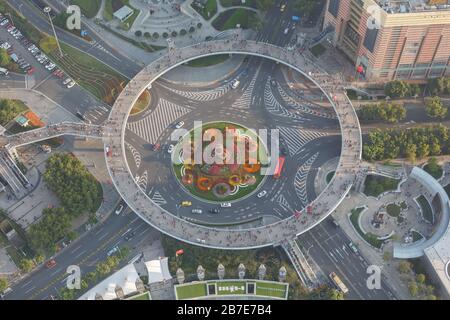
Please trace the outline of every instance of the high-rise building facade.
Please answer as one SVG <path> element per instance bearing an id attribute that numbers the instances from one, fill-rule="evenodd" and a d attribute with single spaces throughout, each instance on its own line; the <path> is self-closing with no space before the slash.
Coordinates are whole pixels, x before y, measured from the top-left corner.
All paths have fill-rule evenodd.
<path id="1" fill-rule="evenodd" d="M 332 40 L 335 46 L 341 49 L 355 64 L 355 69 L 364 72 L 366 79 L 375 80 L 386 80 L 401 79 L 422 80 L 428 78 L 443 76 L 450 76 L 450 0 L 402 0 L 398 1 L 386 0 L 327 0 L 327 4 L 323 28 L 331 30 Z M 435 4 L 430 5 L 430 1 Z"/>

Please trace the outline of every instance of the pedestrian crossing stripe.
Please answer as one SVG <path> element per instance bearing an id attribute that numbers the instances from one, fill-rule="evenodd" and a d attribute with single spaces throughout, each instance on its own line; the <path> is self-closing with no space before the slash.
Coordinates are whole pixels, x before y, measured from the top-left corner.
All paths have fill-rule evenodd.
<path id="1" fill-rule="evenodd" d="M 299 120 L 305 119 L 301 116 L 297 114 L 293 113 L 289 111 L 284 107 L 280 104 L 273 94 L 271 87 L 271 86 L 269 79 L 266 83 L 264 93 L 264 99 L 266 110 L 272 114 L 283 117 Z"/>
<path id="2" fill-rule="evenodd" d="M 249 109 L 251 104 L 251 100 L 253 95 L 254 88 L 260 69 L 258 69 L 247 88 L 246 88 L 244 92 L 231 106 L 232 108 L 239 109 Z"/>
<path id="3" fill-rule="evenodd" d="M 229 83 L 227 84 L 222 86 L 211 90 L 203 91 L 184 91 L 175 89 L 162 85 L 165 88 L 171 91 L 172 92 L 189 99 L 203 102 L 215 100 L 220 98 L 226 94 L 230 89 L 231 88 L 231 84 Z"/>
<path id="4" fill-rule="evenodd" d="M 327 133 L 321 132 L 311 131 L 298 128 L 277 127 L 282 137 L 285 141 L 287 145 L 289 153 L 292 156 L 296 155 L 305 145 L 314 140 L 328 135 Z"/>
<path id="5" fill-rule="evenodd" d="M 292 211 L 292 208 L 289 203 L 286 199 L 283 194 L 279 194 L 276 199 L 276 203 L 278 203 L 283 210 L 290 212 Z"/>
<path id="6" fill-rule="evenodd" d="M 148 173 L 146 169 L 143 174 L 139 177 L 139 176 L 136 177 L 136 181 L 139 187 L 145 192 L 146 188 L 147 188 L 148 180 Z"/>
<path id="7" fill-rule="evenodd" d="M 277 89 L 281 97 L 285 103 L 294 107 L 300 111 L 301 112 L 319 117 L 331 119 L 335 119 L 338 118 L 334 114 L 326 112 L 321 112 L 314 110 L 307 105 L 312 106 L 313 106 L 313 104 L 309 102 L 304 101 L 303 103 L 300 103 L 295 99 L 288 94 L 278 82 L 277 85 Z"/>
<path id="8" fill-rule="evenodd" d="M 160 136 L 169 125 L 179 118 L 192 111 L 190 108 L 180 106 L 168 101 L 164 99 L 160 99 L 155 109 L 148 115 L 144 118 L 134 122 L 130 122 L 127 124 L 127 128 L 144 140 L 151 144 L 155 144 Z"/>
<path id="9" fill-rule="evenodd" d="M 300 167 L 297 172 L 294 181 L 294 188 L 298 198 L 299 198 L 302 203 L 303 207 L 304 207 L 309 203 L 307 195 L 306 184 L 308 175 L 310 171 L 312 165 L 317 158 L 319 154 L 320 153 L 316 153 L 311 157 L 301 166 Z"/>

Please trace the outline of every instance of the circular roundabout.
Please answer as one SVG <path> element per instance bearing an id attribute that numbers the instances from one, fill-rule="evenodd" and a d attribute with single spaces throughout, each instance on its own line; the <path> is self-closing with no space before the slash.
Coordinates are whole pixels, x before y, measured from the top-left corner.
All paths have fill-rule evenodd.
<path id="1" fill-rule="evenodd" d="M 114 184 L 124 200 L 142 219 L 157 229 L 182 241 L 213 248 L 246 249 L 280 244 L 308 230 L 328 216 L 343 199 L 355 181 L 361 154 L 361 135 L 357 118 L 352 106 L 344 94 L 344 88 L 335 83 L 333 78 L 321 72 L 310 62 L 300 55 L 272 45 L 245 40 L 217 40 L 182 48 L 170 48 L 169 53 L 147 66 L 133 79 L 121 93 L 111 111 L 107 126 L 109 132 L 104 138 L 107 166 Z M 208 163 L 187 161 L 191 157 L 183 158 L 182 145 L 189 145 L 193 151 L 191 142 L 184 143 L 186 137 L 190 137 L 196 125 L 189 124 L 183 138 L 174 142 L 157 155 L 162 165 L 155 161 L 155 166 L 138 176 L 132 173 L 137 161 L 131 167 L 127 157 L 140 153 L 133 145 L 134 139 L 133 122 L 129 115 L 132 107 L 141 94 L 164 73 L 181 64 L 204 56 L 228 53 L 250 55 L 269 59 L 285 65 L 299 72 L 321 90 L 334 109 L 339 130 L 339 142 L 333 141 L 329 145 L 338 144 L 340 159 L 334 174 L 326 188 L 319 193 L 315 199 L 302 206 L 293 205 L 277 218 L 266 201 L 262 207 L 260 217 L 271 216 L 265 222 L 233 224 L 228 223 L 216 224 L 206 223 L 183 213 L 187 207 L 190 213 L 202 213 L 201 209 L 194 207 L 190 199 L 195 199 L 202 203 L 217 204 L 204 207 L 212 215 L 217 213 L 224 218 L 228 209 L 237 202 L 263 203 L 268 194 L 273 194 L 275 200 L 277 190 L 283 189 L 283 180 L 276 177 L 277 170 L 283 166 L 283 159 L 292 155 L 290 150 L 282 150 L 286 139 L 280 129 L 281 156 L 273 156 L 273 143 L 262 144 L 258 135 L 241 136 L 245 151 L 249 152 L 256 148 L 266 150 L 257 154 L 264 158 L 244 157 L 244 161 L 238 164 L 226 164 L 236 145 L 232 143 L 215 149 L 210 153 L 216 160 L 220 158 L 225 163 Z M 266 124 L 259 118 L 254 124 L 249 118 L 243 124 L 230 112 L 226 118 L 217 111 L 202 130 L 202 136 L 225 135 L 229 126 L 235 133 L 233 140 L 237 141 L 245 129 L 258 123 L 260 128 Z M 149 181 L 165 180 L 176 182 L 168 184 L 179 188 L 165 191 L 177 200 L 173 209 L 168 210 L 147 187 Z M 150 137 L 144 145 L 150 151 L 161 147 L 159 141 Z M 265 165 L 274 167 L 275 175 L 271 179 L 260 173 Z M 159 133 L 167 140 L 174 128 L 173 124 Z M 239 208 L 239 212 L 254 212 L 255 206 Z M 180 114 L 194 106 L 185 105 L 175 111 Z M 203 154 L 209 146 L 201 143 L 199 149 Z M 289 122 L 301 122 L 299 117 L 290 117 Z M 199 119 L 207 118 L 204 111 Z M 182 127 L 184 123 L 179 122 L 175 127 Z M 319 73 L 315 80 L 310 76 Z M 278 189 L 270 187 L 278 184 Z M 155 122 L 149 126 L 158 126 Z M 312 153 L 307 161 L 314 157 Z M 221 118 L 227 119 L 222 121 L 216 121 Z M 169 199 L 165 202 L 175 202 Z M 139 156 L 145 159 L 146 155 Z"/>

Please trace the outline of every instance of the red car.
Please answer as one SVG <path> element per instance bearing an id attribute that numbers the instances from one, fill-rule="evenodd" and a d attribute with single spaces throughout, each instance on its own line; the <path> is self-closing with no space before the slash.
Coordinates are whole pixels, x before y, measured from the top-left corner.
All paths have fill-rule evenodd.
<path id="1" fill-rule="evenodd" d="M 31 75 L 35 72 L 35 68 L 33 67 L 31 67 L 27 72 L 28 75 Z"/>
<path id="2" fill-rule="evenodd" d="M 46 268 L 50 269 L 57 265 L 56 261 L 53 259 L 51 260 L 50 260 L 45 264 Z"/>

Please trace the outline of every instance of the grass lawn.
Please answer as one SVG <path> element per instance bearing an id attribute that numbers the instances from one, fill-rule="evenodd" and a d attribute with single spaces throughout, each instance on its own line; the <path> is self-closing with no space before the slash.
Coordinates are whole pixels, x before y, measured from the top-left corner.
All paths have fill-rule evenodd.
<path id="1" fill-rule="evenodd" d="M 63 70 L 78 84 L 98 98 L 109 104 L 113 104 L 116 98 L 128 81 L 125 77 L 121 75 L 109 67 L 93 57 L 61 42 L 61 46 L 64 53 L 64 57 L 60 58 L 56 51 L 47 51 L 46 53 L 52 57 L 55 62 Z"/>
<path id="2" fill-rule="evenodd" d="M 389 215 L 393 217 L 398 217 L 400 213 L 401 209 L 402 208 L 398 205 L 393 203 L 387 205 L 386 210 Z"/>
<path id="3" fill-rule="evenodd" d="M 423 167 L 424 171 L 425 171 L 430 174 L 433 178 L 437 179 L 441 178 L 442 174 L 443 174 L 443 170 L 441 166 L 437 165 L 432 167 L 428 164 Z"/>
<path id="4" fill-rule="evenodd" d="M 221 282 L 216 282 L 217 291 L 216 292 L 217 295 L 231 295 L 242 294 L 246 294 L 246 281 L 219 281 Z"/>
<path id="5" fill-rule="evenodd" d="M 70 3 L 72 5 L 78 5 L 81 9 L 82 13 L 88 18 L 93 18 L 98 12 L 100 8 L 102 0 L 71 0 Z"/>
<path id="6" fill-rule="evenodd" d="M 260 282 L 256 282 L 256 292 L 255 290 L 256 295 L 263 296 L 282 298 L 285 298 L 286 294 L 286 290 L 288 290 L 288 284 L 284 283 L 272 283 Z"/>
<path id="7" fill-rule="evenodd" d="M 326 50 L 326 49 L 323 45 L 319 43 L 320 44 L 318 44 L 314 46 L 310 49 L 311 53 L 315 56 L 318 57 L 323 54 Z"/>
<path id="8" fill-rule="evenodd" d="M 377 197 L 381 194 L 387 191 L 396 189 L 400 180 L 398 180 L 381 176 L 368 175 L 365 180 L 364 194 L 368 196 L 372 196 Z"/>
<path id="9" fill-rule="evenodd" d="M 207 0 L 206 4 L 203 6 L 197 2 L 194 2 L 190 5 L 206 20 L 208 20 L 214 16 L 217 12 L 217 0 Z"/>
<path id="10" fill-rule="evenodd" d="M 249 29 L 251 26 L 253 21 L 259 18 L 255 12 L 245 9 L 241 8 L 239 9 L 233 9 L 227 10 L 221 13 L 212 23 L 213 27 L 217 30 L 222 31 L 235 28 L 238 23 L 242 29 Z"/>
<path id="11" fill-rule="evenodd" d="M 20 114 L 24 113 L 28 108 L 25 104 L 25 103 L 20 100 L 2 99 L 0 99 L 0 125 L 4 126 L 14 119 L 15 118 Z"/>
<path id="12" fill-rule="evenodd" d="M 257 8 L 256 1 L 258 0 L 246 0 L 244 4 L 243 5 L 242 0 L 219 0 L 222 6 L 225 7 L 239 6 L 248 7 Z"/>
<path id="13" fill-rule="evenodd" d="M 177 286 L 176 289 L 178 299 L 190 299 L 198 297 L 202 297 L 207 295 L 207 287 L 206 283 L 192 283 L 194 284 L 190 284 L 179 286 Z"/>
<path id="14" fill-rule="evenodd" d="M 431 223 L 435 222 L 434 221 L 434 218 L 432 209 L 427 199 L 422 195 L 421 195 L 417 198 L 416 199 L 420 206 L 422 211 L 422 215 L 425 220 Z"/>
<path id="15" fill-rule="evenodd" d="M 360 227 L 359 222 L 359 217 L 361 213 L 364 209 L 363 207 L 359 207 L 359 208 L 352 209 L 350 217 L 350 220 L 355 229 L 365 241 L 374 247 L 380 249 L 384 241 L 377 238 L 377 236 L 371 233 L 364 233 Z"/>
<path id="16" fill-rule="evenodd" d="M 329 183 L 330 183 L 330 182 L 334 176 L 335 172 L 336 171 L 331 171 L 333 172 L 329 172 L 326 177 L 326 182 Z"/>
<path id="17" fill-rule="evenodd" d="M 229 59 L 229 55 L 225 54 L 221 55 L 210 56 L 193 60 L 185 64 L 186 66 L 193 67 L 206 67 L 219 64 Z"/>
<path id="18" fill-rule="evenodd" d="M 151 300 L 150 297 L 150 296 L 149 292 L 144 292 L 146 293 L 143 293 L 139 295 L 134 296 L 126 300 Z"/>
<path id="19" fill-rule="evenodd" d="M 151 99 L 150 93 L 146 90 L 145 90 L 133 107 L 130 114 L 133 115 L 135 115 L 142 112 L 147 109 L 150 103 Z"/>

